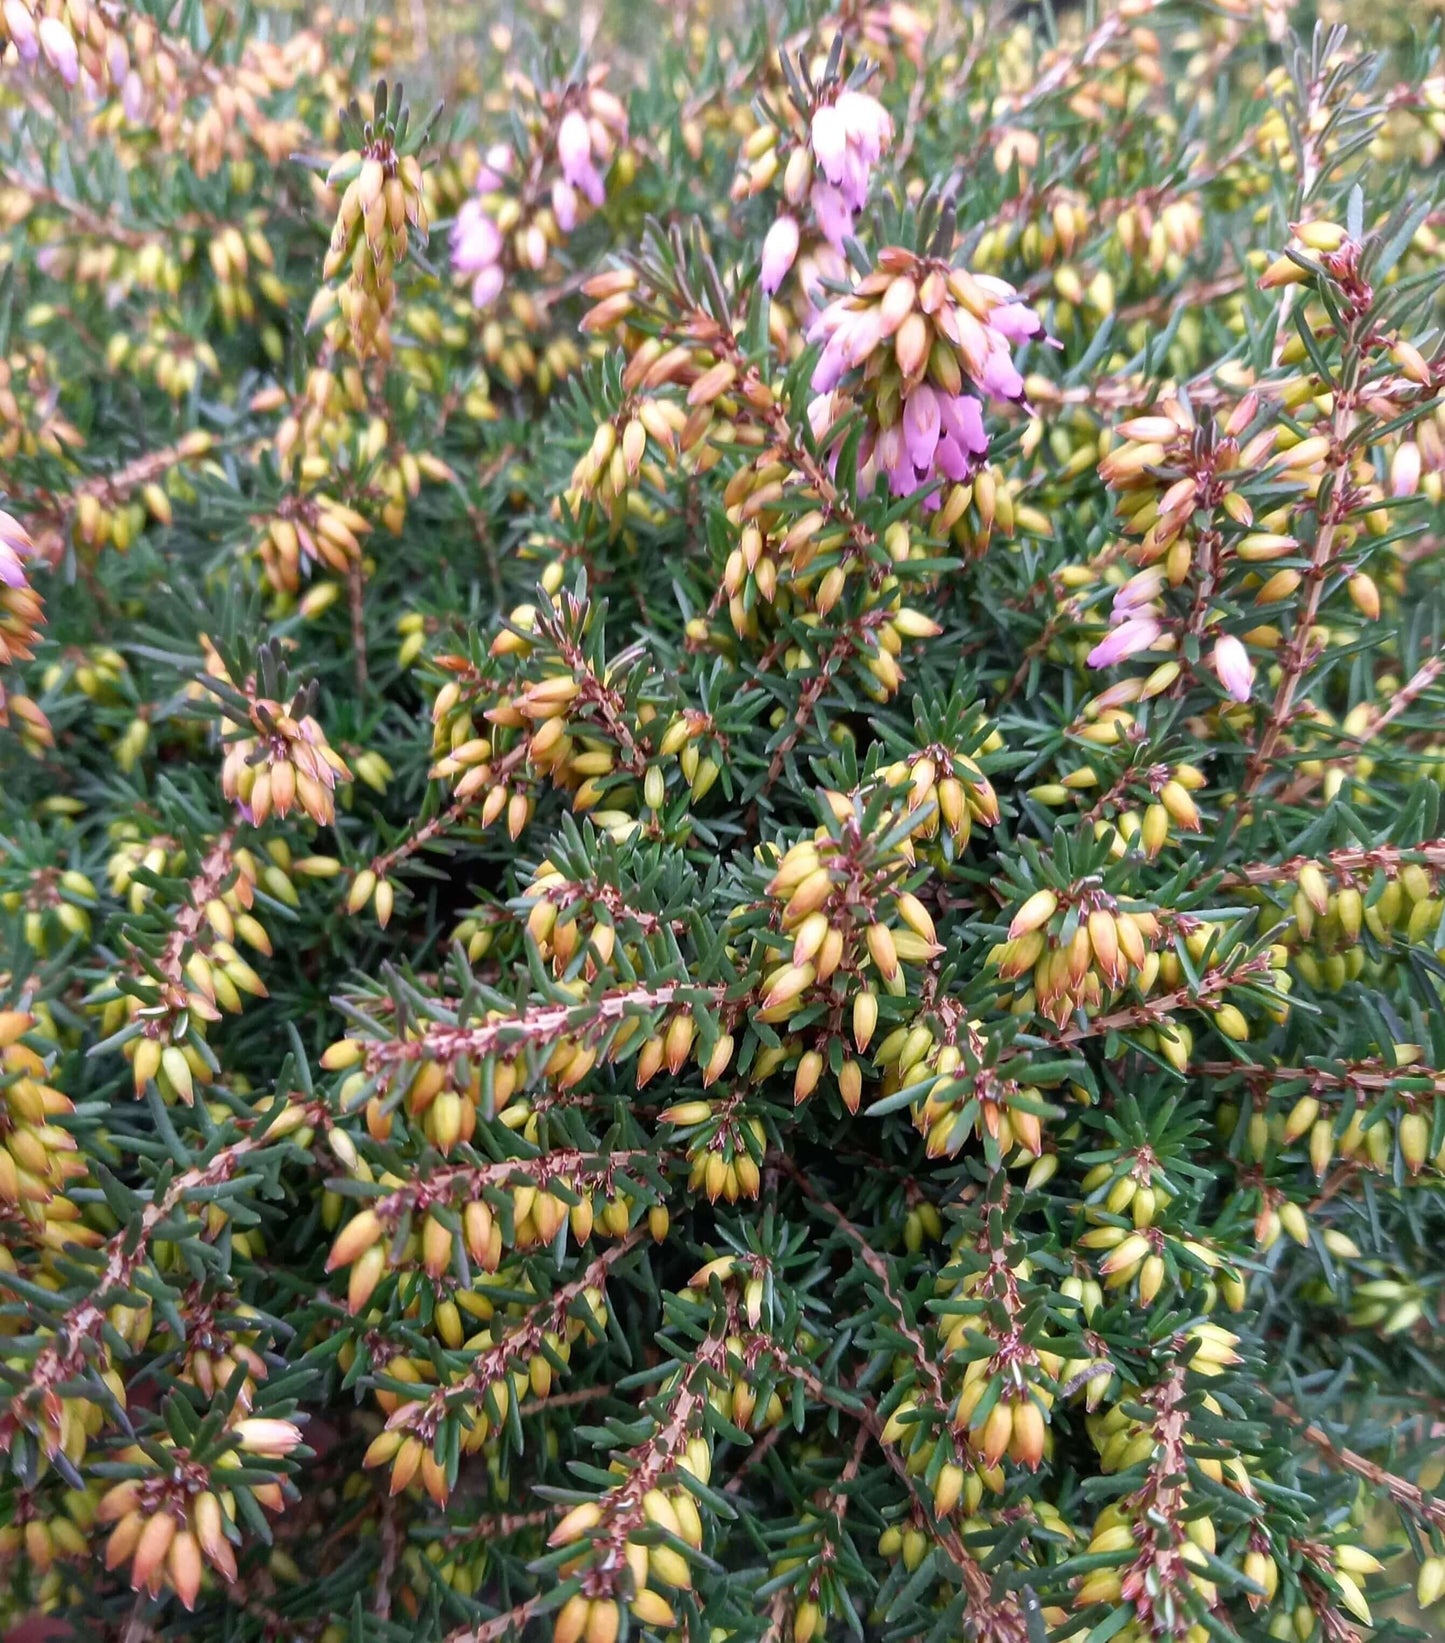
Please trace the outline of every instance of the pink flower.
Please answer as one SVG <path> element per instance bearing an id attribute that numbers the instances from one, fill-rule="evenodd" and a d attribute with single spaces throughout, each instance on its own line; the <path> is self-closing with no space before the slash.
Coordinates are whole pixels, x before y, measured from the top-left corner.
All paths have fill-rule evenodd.
<path id="1" fill-rule="evenodd" d="M 480 309 L 488 307 L 500 294 L 505 281 L 505 273 L 500 264 L 495 264 L 478 274 L 472 286 L 471 295 L 474 306 Z"/>
<path id="2" fill-rule="evenodd" d="M 578 190 L 595 206 L 603 205 L 605 198 L 605 185 L 593 159 L 592 133 L 585 116 L 574 109 L 563 118 L 557 133 L 557 153 L 565 181 Z"/>
<path id="3" fill-rule="evenodd" d="M 1024 395 L 1023 380 L 1006 348 L 990 350 L 979 379 L 979 385 L 992 397 L 1012 401 L 1021 400 Z"/>
<path id="4" fill-rule="evenodd" d="M 553 183 L 551 193 L 553 213 L 559 227 L 564 232 L 570 233 L 575 227 L 578 215 L 578 203 L 576 189 L 564 178 L 556 178 Z"/>
<path id="5" fill-rule="evenodd" d="M 26 576 L 23 561 L 33 550 L 33 544 L 23 526 L 8 513 L 0 510 L 0 582 L 14 589 L 26 585 Z"/>
<path id="6" fill-rule="evenodd" d="M 1391 462 L 1390 485 L 1392 496 L 1399 498 L 1415 494 L 1419 487 L 1422 469 L 1422 458 L 1419 445 L 1413 441 L 1404 441 L 1398 447 Z"/>
<path id="7" fill-rule="evenodd" d="M 854 214 L 847 204 L 841 191 L 833 185 L 823 182 L 814 182 L 810 198 L 818 228 L 830 245 L 841 250 L 846 239 L 853 233 Z"/>
<path id="8" fill-rule="evenodd" d="M 771 295 L 778 290 L 796 258 L 799 246 L 799 227 L 794 218 L 783 214 L 774 222 L 765 239 L 762 252 L 760 281 L 764 290 Z"/>
<path id="9" fill-rule="evenodd" d="M 606 202 L 605 184 L 602 174 L 594 165 L 589 164 L 579 170 L 575 183 L 594 207 L 600 207 Z"/>
<path id="10" fill-rule="evenodd" d="M 818 108 L 812 118 L 810 134 L 812 150 L 820 168 L 828 181 L 837 185 L 842 179 L 844 162 L 848 145 L 848 129 L 842 114 L 835 104 Z"/>
<path id="11" fill-rule="evenodd" d="M 1212 654 L 1212 664 L 1221 685 L 1227 694 L 1237 702 L 1249 701 L 1254 681 L 1255 669 L 1241 640 L 1231 635 L 1219 637 Z"/>
<path id="12" fill-rule="evenodd" d="M 892 136 L 892 121 L 882 104 L 868 93 L 845 89 L 837 98 L 835 106 L 843 120 L 851 147 L 856 147 L 869 164 L 876 163 Z"/>
<path id="13" fill-rule="evenodd" d="M 475 188 L 477 193 L 487 193 L 500 189 L 504 177 L 511 171 L 513 160 L 512 150 L 505 144 L 495 144 L 488 150 L 475 182 Z"/>
<path id="14" fill-rule="evenodd" d="M 1042 322 L 1036 312 L 1026 304 L 1018 302 L 1007 302 L 994 309 L 989 316 L 989 324 L 1010 342 L 1019 343 L 1041 335 L 1043 330 Z"/>
<path id="15" fill-rule="evenodd" d="M 465 202 L 459 210 L 452 232 L 452 259 L 454 268 L 461 273 L 476 273 L 498 261 L 502 251 L 502 236 L 493 219 L 483 210 L 479 201 L 474 198 Z"/>
<path id="16" fill-rule="evenodd" d="M 1151 615 L 1130 617 L 1117 626 L 1097 645 L 1089 653 L 1087 659 L 1088 665 L 1095 668 L 1105 668 L 1148 648 L 1158 640 L 1163 630 L 1159 620 Z"/>
<path id="17" fill-rule="evenodd" d="M 474 307 L 485 308 L 497 299 L 505 282 L 505 271 L 501 259 L 504 247 L 503 237 L 494 220 L 483 209 L 479 200 L 474 197 L 463 204 L 453 225 L 451 250 L 453 268 L 459 273 L 475 276 L 471 290 Z"/>
<path id="18" fill-rule="evenodd" d="M 831 393 L 821 393 L 809 402 L 808 411 L 810 428 L 815 441 L 821 443 L 835 420 L 833 397 Z"/>
<path id="19" fill-rule="evenodd" d="M 987 284 L 959 269 L 944 299 L 927 312 L 934 339 L 921 348 L 911 343 L 907 362 L 901 350 L 903 314 L 864 285 L 827 303 L 807 329 L 807 341 L 823 345 L 810 380 L 815 394 L 830 394 L 842 384 L 873 424 L 864 430 L 865 475 L 884 475 L 894 495 L 932 489 L 937 506 L 939 479 L 962 482 L 976 472 L 989 447 L 981 409 L 984 398 L 1022 402 L 1025 384 L 1012 356 L 1012 338 L 1039 334 L 1043 328 L 1031 309 L 1013 300 L 1013 288 L 1000 281 Z M 880 346 L 893 351 L 901 369 L 900 402 L 885 412 L 872 370 L 843 384 L 849 373 L 866 364 Z M 930 355 L 936 347 L 952 351 L 956 363 L 946 372 Z M 1007 314 L 1007 332 L 991 322 L 998 311 Z M 950 391 L 959 374 L 965 379 L 962 391 Z M 906 312 L 922 312 L 904 302 Z"/>
<path id="20" fill-rule="evenodd" d="M 39 45 L 34 18 L 22 0 L 4 0 L 3 13 L 7 33 L 15 45 L 21 61 L 28 65 L 33 65 L 39 53 Z"/>
<path id="21" fill-rule="evenodd" d="M 926 471 L 932 464 L 941 433 L 941 413 L 937 393 L 925 382 L 917 387 L 910 393 L 904 406 L 901 423 L 904 441 L 910 459 L 916 468 Z"/>
<path id="22" fill-rule="evenodd" d="M 68 86 L 74 86 L 79 76 L 79 62 L 76 41 L 64 23 L 58 17 L 43 17 L 38 26 L 38 42 L 46 58 Z"/>
<path id="23" fill-rule="evenodd" d="M 830 243 L 839 248 L 853 229 L 853 218 L 866 202 L 871 172 L 892 136 L 892 120 L 877 99 L 866 93 L 844 89 L 832 104 L 816 109 L 810 125 L 809 140 L 820 175 L 813 180 L 810 199 L 819 229 Z"/>
<path id="24" fill-rule="evenodd" d="M 942 424 L 946 440 L 951 438 L 964 450 L 976 456 L 983 456 L 988 450 L 988 439 L 983 423 L 980 401 L 966 394 L 944 396 L 942 403 Z"/>
<path id="25" fill-rule="evenodd" d="M 1122 620 L 1134 614 L 1157 599 L 1163 588 L 1165 580 L 1164 572 L 1156 566 L 1134 574 L 1116 593 L 1112 605 L 1114 620 Z"/>
<path id="26" fill-rule="evenodd" d="M 811 387 L 819 394 L 829 394 L 837 385 L 846 369 L 841 343 L 838 336 L 834 335 L 827 342 L 814 369 L 811 379 Z"/>
<path id="27" fill-rule="evenodd" d="M 556 141 L 558 158 L 565 177 L 575 184 L 582 168 L 591 164 L 591 136 L 586 118 L 579 112 L 574 110 L 565 115 L 559 126 Z"/>
<path id="28" fill-rule="evenodd" d="M 127 119 L 134 124 L 141 123 L 148 103 L 144 84 L 138 72 L 132 68 L 125 76 L 122 89 L 122 106 Z"/>

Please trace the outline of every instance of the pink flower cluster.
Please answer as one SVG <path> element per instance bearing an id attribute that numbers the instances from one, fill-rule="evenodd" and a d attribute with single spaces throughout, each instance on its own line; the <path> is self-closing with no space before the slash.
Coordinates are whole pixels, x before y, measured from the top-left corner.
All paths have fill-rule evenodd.
<path id="1" fill-rule="evenodd" d="M 1087 655 L 1088 666 L 1098 669 L 1110 667 L 1132 656 L 1157 647 L 1167 632 L 1160 601 L 1167 580 L 1163 568 L 1152 566 L 1138 572 L 1116 591 L 1111 610 L 1111 631 Z M 1227 634 L 1216 639 L 1209 660 L 1224 692 L 1235 702 L 1247 702 L 1251 696 L 1256 670 L 1241 639 Z"/>
<path id="2" fill-rule="evenodd" d="M 28 66 L 33 66 L 41 54 L 69 87 L 77 83 L 80 70 L 77 42 L 71 31 L 60 17 L 47 15 L 37 18 L 22 0 L 4 0 L 3 15 L 7 31 L 21 61 Z"/>
<path id="3" fill-rule="evenodd" d="M 1165 632 L 1159 602 L 1165 582 L 1165 572 L 1156 566 L 1137 573 L 1117 591 L 1112 604 L 1109 633 L 1088 653 L 1088 665 L 1102 670 L 1154 646 Z"/>
<path id="4" fill-rule="evenodd" d="M 131 65 L 128 45 L 119 30 L 109 32 L 104 61 L 99 63 L 92 50 L 88 66 L 82 62 L 74 17 L 69 24 L 57 15 L 35 16 L 30 0 L 3 0 L 0 10 L 5 29 L 22 64 L 32 68 L 42 57 L 68 87 L 79 87 L 86 100 L 96 101 L 108 86 L 120 90 L 123 111 L 132 123 L 139 123 L 146 113 L 147 93 L 139 74 Z"/>
<path id="5" fill-rule="evenodd" d="M 763 249 L 761 283 L 769 294 L 778 290 L 797 256 L 801 228 L 794 213 L 806 202 L 824 239 L 840 254 L 846 239 L 852 234 L 856 216 L 866 202 L 871 174 L 893 136 L 892 120 L 881 103 L 868 93 L 846 88 L 813 112 L 806 141 L 794 153 L 784 174 L 784 195 L 790 211 L 780 216 L 769 231 Z"/>
<path id="6" fill-rule="evenodd" d="M 494 302 L 504 288 L 506 239 L 497 217 L 514 222 L 510 228 L 515 264 L 538 273 L 546 264 L 554 244 L 577 226 L 584 204 L 597 208 L 605 202 L 605 173 L 627 131 L 626 108 L 600 85 L 590 84 L 582 95 L 586 106 L 567 109 L 556 126 L 555 147 L 560 174 L 553 179 L 549 192 L 550 220 L 544 209 L 527 218 L 514 199 L 505 212 L 488 210 L 488 197 L 496 195 L 517 170 L 515 151 L 501 143 L 488 150 L 476 182 L 476 193 L 460 207 L 452 230 L 451 255 L 454 271 L 472 278 L 472 300 L 481 309 Z"/>
<path id="7" fill-rule="evenodd" d="M 874 387 L 874 424 L 862 444 L 864 482 L 881 471 L 894 495 L 908 495 L 940 480 L 964 482 L 979 468 L 990 446 L 983 419 L 983 400 L 1024 402 L 1024 381 L 1012 357 L 1015 346 L 1044 334 L 1040 319 L 1007 282 L 888 250 L 880 258 L 880 269 L 850 293 L 828 304 L 808 331 L 808 340 L 825 344 L 810 381 L 817 397 L 809 411 L 815 434 L 822 438 L 843 408 L 834 393 L 850 371 L 863 370 L 862 388 Z"/>
<path id="8" fill-rule="evenodd" d="M 472 277 L 472 301 L 479 309 L 489 306 L 501 292 L 506 277 L 502 261 L 504 242 L 500 228 L 483 204 L 483 197 L 500 189 L 513 163 L 512 149 L 500 143 L 488 151 L 476 182 L 476 193 L 462 205 L 452 228 L 451 245 L 452 264 L 455 271 Z M 545 261 L 545 242 L 542 249 Z"/>
<path id="9" fill-rule="evenodd" d="M 34 546 L 24 527 L 8 513 L 0 509 L 0 583 L 11 588 L 19 588 L 28 585 L 24 561 L 34 550 Z"/>
<path id="10" fill-rule="evenodd" d="M 591 124 L 581 112 L 574 109 L 564 116 L 557 133 L 557 153 L 563 176 L 553 184 L 552 195 L 553 207 L 559 226 L 568 233 L 576 226 L 579 190 L 594 207 L 602 206 L 606 197 L 603 175 L 594 158 L 594 147 L 598 148 L 603 167 L 610 161 L 611 146 L 609 141 L 605 150 L 596 142 Z"/>

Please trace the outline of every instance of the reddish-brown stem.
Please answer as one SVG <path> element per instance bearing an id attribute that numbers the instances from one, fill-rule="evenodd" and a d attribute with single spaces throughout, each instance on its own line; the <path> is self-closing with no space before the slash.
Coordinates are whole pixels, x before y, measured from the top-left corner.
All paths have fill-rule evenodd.
<path id="1" fill-rule="evenodd" d="M 579 1276 L 563 1285 L 490 1347 L 478 1353 L 461 1377 L 431 1390 L 424 1400 L 401 1403 L 387 1421 L 388 1428 L 412 1430 L 431 1443 L 448 1409 L 458 1404 L 479 1404 L 493 1386 L 523 1367 L 541 1351 L 545 1336 L 562 1332 L 572 1305 L 589 1289 L 602 1289 L 611 1266 L 639 1245 L 644 1231 L 639 1227 L 601 1253 Z M 595 1395 L 595 1389 L 584 1389 L 588 1396 Z"/>
<path id="2" fill-rule="evenodd" d="M 1301 870 L 1315 865 L 1328 876 L 1369 875 L 1378 870 L 1390 875 L 1411 863 L 1418 863 L 1432 869 L 1445 869 L 1445 839 L 1434 839 L 1410 846 L 1347 846 L 1318 857 L 1294 856 L 1279 862 L 1257 862 L 1229 872 L 1220 881 L 1221 888 L 1282 883 L 1297 878 Z"/>
<path id="3" fill-rule="evenodd" d="M 433 1023 L 423 1024 L 419 1038 L 368 1041 L 365 1046 L 367 1066 L 373 1070 L 399 1062 L 428 1059 L 446 1063 L 459 1057 L 482 1058 L 494 1053 L 545 1043 L 569 1034 L 595 1037 L 629 1015 L 671 1005 L 682 991 L 692 992 L 699 990 L 677 982 L 619 988 L 580 1003 L 534 1005 L 516 1015 L 464 1027 Z M 721 1002 L 727 989 L 719 984 L 705 990 L 714 1002 Z"/>
<path id="4" fill-rule="evenodd" d="M 589 1154 L 573 1149 L 557 1149 L 529 1159 L 517 1159 L 480 1165 L 462 1164 L 431 1171 L 381 1197 L 369 1201 L 368 1206 L 388 1228 L 397 1225 L 404 1215 L 425 1213 L 432 1205 L 480 1199 L 487 1186 L 501 1187 L 523 1183 L 545 1190 L 554 1182 L 563 1181 L 572 1187 L 609 1183 L 616 1170 L 639 1158 L 658 1156 L 651 1152 L 639 1150 Z"/>
<path id="5" fill-rule="evenodd" d="M 1304 1438 L 1332 1465 L 1363 1479 L 1389 1499 L 1397 1508 L 1428 1528 L 1445 1531 L 1445 1502 L 1359 1453 L 1339 1444 L 1319 1425 L 1308 1420 L 1287 1403 L 1271 1394 L 1266 1393 L 1273 1412 L 1299 1430 Z"/>
<path id="6" fill-rule="evenodd" d="M 73 1306 L 55 1326 L 53 1337 L 30 1364 L 28 1382 L 0 1416 L 0 1451 L 8 1451 L 20 1428 L 27 1423 L 22 1411 L 41 1400 L 58 1423 L 60 1404 L 53 1389 L 82 1372 L 90 1345 L 99 1341 L 106 1322 L 108 1298 L 129 1288 L 150 1255 L 150 1241 L 155 1232 L 190 1195 L 210 1190 L 232 1179 L 247 1156 L 278 1138 L 273 1125 L 261 1138 L 246 1135 L 218 1150 L 206 1164 L 179 1172 L 164 1193 L 142 1211 L 137 1229 L 127 1224 L 103 1247 L 104 1262 L 86 1299 Z M 296 1123 L 287 1125 L 287 1132 L 301 1125 L 319 1126 L 329 1119 L 323 1102 L 296 1109 L 300 1115 Z M 0 1270 L 0 1287 L 6 1287 L 6 1275 Z"/>

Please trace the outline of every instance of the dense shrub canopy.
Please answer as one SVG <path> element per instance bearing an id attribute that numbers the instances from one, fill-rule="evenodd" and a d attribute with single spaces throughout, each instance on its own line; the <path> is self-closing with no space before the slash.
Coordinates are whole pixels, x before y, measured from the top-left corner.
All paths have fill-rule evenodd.
<path id="1" fill-rule="evenodd" d="M 420 7 L 375 24 L 170 0 L 3 0 L 0 110 L 0 1551 L 7 1622 L 53 1612 L 87 1638 L 904 1640 L 1344 1640 L 1439 1625 L 1445 1558 L 1439 1466 L 1445 1143 L 1445 738 L 1439 163 L 1445 92 L 1432 41 L 1371 43 L 1278 0 L 1020 11 L 987 1 L 634 9 L 579 56 L 575 19 L 427 44 Z M 446 92 L 437 117 L 409 107 L 401 79 Z"/>

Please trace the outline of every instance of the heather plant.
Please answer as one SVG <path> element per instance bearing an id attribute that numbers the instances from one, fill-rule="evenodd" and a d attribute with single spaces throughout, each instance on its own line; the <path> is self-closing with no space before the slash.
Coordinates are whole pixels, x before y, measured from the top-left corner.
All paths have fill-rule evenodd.
<path id="1" fill-rule="evenodd" d="M 0 1622 L 47 1614 L 85 1639 L 398 1640 L 1330 1643 L 1439 1634 L 1445 1594 L 1445 1258 L 1445 433 L 1440 182 L 1445 80 L 1434 36 L 1350 9 L 1355 33 L 1286 0 L 1132 0 L 1055 13 L 988 0 L 619 7 L 582 49 L 572 15 L 470 31 L 407 6 L 392 20 L 165 0 L 2 0 L 0 184 Z"/>

